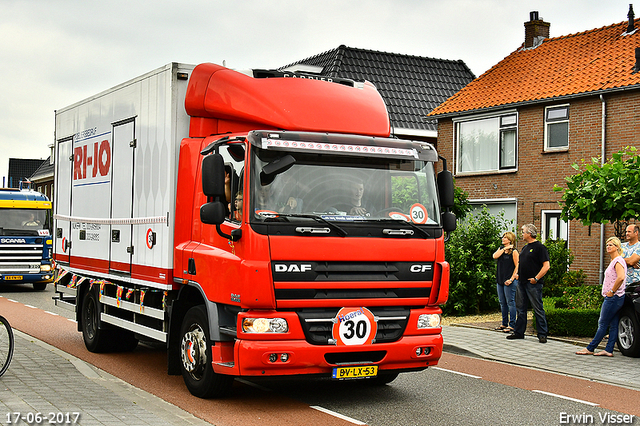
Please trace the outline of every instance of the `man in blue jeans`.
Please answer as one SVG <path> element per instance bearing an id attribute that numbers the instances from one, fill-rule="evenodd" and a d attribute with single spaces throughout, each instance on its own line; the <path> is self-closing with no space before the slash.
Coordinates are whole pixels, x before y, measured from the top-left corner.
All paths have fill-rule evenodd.
<path id="1" fill-rule="evenodd" d="M 522 226 L 522 239 L 527 243 L 523 248 L 520 254 L 518 270 L 518 284 L 516 292 L 516 300 L 517 318 L 514 332 L 506 338 L 510 340 L 517 339 L 524 339 L 527 323 L 527 311 L 530 304 L 535 314 L 539 343 L 547 343 L 548 326 L 542 300 L 542 289 L 544 282 L 544 277 L 550 267 L 549 256 L 547 248 L 537 240 L 537 229 L 532 223 Z"/>

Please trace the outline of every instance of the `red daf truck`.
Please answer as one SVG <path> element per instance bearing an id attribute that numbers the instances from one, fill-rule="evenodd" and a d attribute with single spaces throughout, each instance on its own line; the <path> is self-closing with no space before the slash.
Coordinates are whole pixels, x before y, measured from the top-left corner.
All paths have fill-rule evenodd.
<path id="1" fill-rule="evenodd" d="M 151 339 L 168 345 L 168 374 L 181 374 L 190 393 L 200 397 L 224 396 L 236 377 L 316 375 L 338 379 L 359 378 L 386 384 L 402 372 L 422 370 L 437 363 L 443 351 L 439 307 L 448 297 L 449 266 L 444 257 L 444 235 L 455 228 L 452 177 L 446 169 L 435 175 L 438 154 L 429 143 L 390 138 L 390 123 L 383 99 L 371 83 L 267 70 L 237 72 L 214 64 L 188 65 L 172 63 L 56 112 L 56 185 L 54 251 L 58 270 L 56 304 L 74 310 L 89 351 L 133 350 L 139 339 Z"/>

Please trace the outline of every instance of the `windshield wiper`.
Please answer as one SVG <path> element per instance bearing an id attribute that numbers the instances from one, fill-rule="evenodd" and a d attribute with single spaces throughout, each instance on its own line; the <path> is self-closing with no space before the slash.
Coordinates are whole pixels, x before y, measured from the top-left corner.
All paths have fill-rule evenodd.
<path id="1" fill-rule="evenodd" d="M 322 217 L 317 215 L 303 214 L 291 214 L 277 213 L 277 217 L 286 217 L 307 218 L 312 219 L 325 224 L 336 231 L 341 237 L 346 237 L 348 234 L 343 228 L 333 222 L 329 221 Z"/>
<path id="2" fill-rule="evenodd" d="M 431 238 L 432 236 L 425 230 L 421 228 L 412 222 L 399 219 L 388 218 L 385 218 L 381 219 L 369 219 L 370 221 L 383 222 L 392 222 L 399 223 L 405 225 L 407 225 L 418 232 L 423 235 L 424 238 Z"/>

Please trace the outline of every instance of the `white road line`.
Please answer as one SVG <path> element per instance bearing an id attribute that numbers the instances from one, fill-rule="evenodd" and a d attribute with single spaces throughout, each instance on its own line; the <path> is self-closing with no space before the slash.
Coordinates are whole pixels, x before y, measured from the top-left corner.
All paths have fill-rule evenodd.
<path id="1" fill-rule="evenodd" d="M 327 409 L 319 406 L 310 406 L 310 408 L 315 409 L 341 419 L 352 423 L 358 425 L 366 425 L 366 423 L 360 421 L 343 415 Z"/>
<path id="2" fill-rule="evenodd" d="M 35 309 L 40 309 L 32 305 L 25 304 L 24 306 L 27 307 Z"/>
<path id="3" fill-rule="evenodd" d="M 581 403 L 592 406 L 599 406 L 599 404 L 574 398 L 569 397 L 562 395 L 551 393 L 539 390 L 533 390 L 533 392 L 535 392 L 543 394 L 560 398 L 576 402 Z"/>
<path id="4" fill-rule="evenodd" d="M 44 312 L 55 316 L 59 316 L 59 314 L 48 311 L 44 311 Z"/>
<path id="5" fill-rule="evenodd" d="M 460 375 L 469 377 L 474 378 L 480 379 L 482 378 L 481 376 L 477 376 L 465 373 L 459 372 L 452 370 L 445 369 L 438 367 L 430 367 L 433 369 L 447 372 L 454 373 Z"/>

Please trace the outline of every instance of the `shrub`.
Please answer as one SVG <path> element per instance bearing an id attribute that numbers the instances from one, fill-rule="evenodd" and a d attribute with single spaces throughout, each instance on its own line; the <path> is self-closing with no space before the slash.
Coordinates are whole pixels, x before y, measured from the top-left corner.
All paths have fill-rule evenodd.
<path id="1" fill-rule="evenodd" d="M 599 286 L 582 286 L 580 287 L 569 287 L 565 289 L 561 297 L 547 297 L 543 298 L 543 303 L 546 315 L 550 335 L 563 336 L 590 337 L 596 334 L 602 300 L 601 291 Z M 535 316 L 534 318 L 534 328 L 535 326 Z"/>
<path id="2" fill-rule="evenodd" d="M 575 270 L 567 271 L 562 278 L 562 283 L 563 287 L 579 287 L 585 285 L 587 276 L 582 269 L 578 269 L 580 270 Z"/>
<path id="3" fill-rule="evenodd" d="M 459 223 L 456 231 L 452 233 L 450 238 L 445 247 L 445 256 L 451 267 L 449 299 L 443 307 L 443 313 L 451 315 L 464 315 L 497 310 L 499 306 L 496 289 L 496 264 L 492 256 L 499 244 L 501 235 L 506 229 L 512 229 L 512 225 L 504 219 L 504 214 L 492 216 L 485 207 L 480 211 L 468 216 L 466 220 Z"/>
<path id="4" fill-rule="evenodd" d="M 601 294 L 601 286 L 582 286 L 580 287 L 569 287 L 564 290 L 563 298 L 566 302 L 566 307 L 569 309 L 595 309 L 599 310 L 603 301 L 603 297 Z"/>
<path id="5" fill-rule="evenodd" d="M 574 257 L 570 250 L 566 245 L 566 241 L 561 239 L 554 240 L 552 239 L 547 239 L 545 245 L 549 253 L 550 263 L 550 268 L 548 272 L 545 276 L 543 291 L 545 296 L 561 296 L 564 286 L 563 281 L 564 277 L 567 273 L 569 266 L 573 263 Z"/>
<path id="6" fill-rule="evenodd" d="M 546 312 L 546 316 L 550 335 L 561 336 L 590 337 L 594 336 L 597 330 L 600 309 L 550 309 Z"/>

